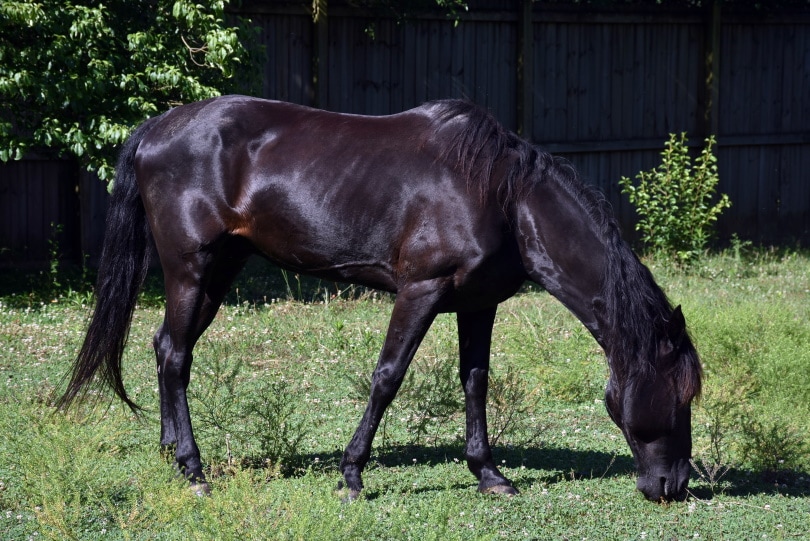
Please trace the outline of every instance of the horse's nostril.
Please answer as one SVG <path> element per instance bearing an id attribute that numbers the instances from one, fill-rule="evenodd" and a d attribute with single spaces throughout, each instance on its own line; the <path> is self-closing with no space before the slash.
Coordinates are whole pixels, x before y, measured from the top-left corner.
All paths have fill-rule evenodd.
<path id="1" fill-rule="evenodd" d="M 675 501 L 682 501 L 685 497 L 685 487 L 679 487 L 678 479 L 667 476 L 649 476 L 638 478 L 637 487 L 643 494 L 647 500 L 661 503 Z"/>

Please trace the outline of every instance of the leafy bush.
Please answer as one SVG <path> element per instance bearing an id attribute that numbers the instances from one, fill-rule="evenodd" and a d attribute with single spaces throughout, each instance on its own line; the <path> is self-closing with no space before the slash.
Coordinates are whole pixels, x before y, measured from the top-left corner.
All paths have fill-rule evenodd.
<path id="1" fill-rule="evenodd" d="M 0 2 L 0 161 L 18 160 L 31 151 L 73 156 L 103 180 L 111 180 L 117 147 L 128 137 L 132 126 L 173 106 L 238 90 L 245 91 L 257 81 L 260 49 L 253 47 L 255 34 L 243 20 L 226 16 L 224 0 L 194 2 L 187 0 L 168 2 L 113 1 L 96 3 L 48 0 Z"/>
<path id="2" fill-rule="evenodd" d="M 647 172 L 640 172 L 636 177 L 640 182 L 636 185 L 627 177 L 622 177 L 619 184 L 640 216 L 636 228 L 647 248 L 655 252 L 676 256 L 681 262 L 690 262 L 702 253 L 713 234 L 713 225 L 723 210 L 731 206 L 730 198 L 724 193 L 716 204 L 710 205 L 719 181 L 716 160 L 712 151 L 715 144 L 713 135 L 705 140 L 706 145 L 693 165 L 688 152 L 685 132 L 679 135 L 671 134 L 662 153 L 662 164 Z"/>
<path id="3" fill-rule="evenodd" d="M 219 345 L 207 340 L 207 345 L 214 354 L 208 361 L 208 369 L 198 371 L 195 383 L 188 389 L 198 431 L 197 436 L 204 449 L 214 453 L 213 459 L 216 463 L 221 457 L 222 443 L 224 438 L 227 466 L 231 467 L 235 463 L 246 463 L 258 461 L 278 469 L 289 466 L 301 451 L 300 445 L 312 423 L 305 423 L 301 415 L 303 408 L 299 396 L 288 385 L 279 374 L 266 373 L 264 378 L 253 378 L 247 372 L 247 358 L 239 355 L 229 357 L 227 344 Z M 257 452 L 259 456 L 246 456 Z"/>
<path id="4" fill-rule="evenodd" d="M 743 454 L 757 470 L 768 476 L 776 476 L 781 472 L 797 468 L 806 456 L 806 444 L 800 431 L 789 423 L 777 418 L 768 419 L 744 419 L 742 428 L 745 438 L 743 442 Z"/>

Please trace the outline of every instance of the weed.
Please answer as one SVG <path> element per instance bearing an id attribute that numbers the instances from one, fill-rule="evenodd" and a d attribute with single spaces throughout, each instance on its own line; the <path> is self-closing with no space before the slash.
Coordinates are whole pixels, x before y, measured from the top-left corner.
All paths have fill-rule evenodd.
<path id="1" fill-rule="evenodd" d="M 228 359 L 219 348 L 209 343 L 212 356 L 206 364 L 211 367 L 196 375 L 197 383 L 189 388 L 189 398 L 193 401 L 191 408 L 194 412 L 197 426 L 206 445 L 211 445 L 225 437 L 225 457 L 229 466 L 238 461 L 269 463 L 278 467 L 292 462 L 300 452 L 300 443 L 305 438 L 308 425 L 300 416 L 300 401 L 285 381 L 276 380 L 277 374 L 265 374 L 261 380 L 254 381 L 245 374 L 245 358 L 239 355 Z M 249 456 L 253 445 L 258 449 L 259 457 Z M 241 456 L 236 456 L 235 444 L 241 448 Z"/>
<path id="2" fill-rule="evenodd" d="M 525 381 L 525 375 L 521 373 L 512 366 L 507 366 L 501 376 L 490 370 L 490 378 L 488 398 L 488 421 L 491 445 L 496 446 L 500 440 L 508 441 L 512 445 L 525 447 L 537 444 L 545 429 L 541 426 L 531 422 L 531 416 L 539 407 L 537 394 L 531 391 Z"/>
<path id="3" fill-rule="evenodd" d="M 744 457 L 751 462 L 754 467 L 769 478 L 778 478 L 780 474 L 792 469 L 800 464 L 807 452 L 806 442 L 797 428 L 779 418 L 763 419 L 744 419 L 742 430 L 744 437 L 742 449 Z"/>
<path id="4" fill-rule="evenodd" d="M 719 471 L 725 469 L 730 460 L 729 452 L 734 434 L 734 427 L 738 426 L 739 420 L 752 414 L 750 405 L 757 393 L 758 383 L 750 373 L 735 365 L 726 368 L 727 372 L 712 379 L 706 386 L 705 396 L 701 400 L 697 416 L 699 420 L 696 432 L 699 447 L 698 454 L 705 465 L 704 469 Z"/>
<path id="5" fill-rule="evenodd" d="M 303 294 L 301 278 L 298 273 L 294 273 L 295 285 L 295 290 L 290 281 L 289 272 L 284 269 L 280 269 L 280 270 L 286 289 L 287 300 L 296 300 L 303 301 Z"/>
<path id="6" fill-rule="evenodd" d="M 284 464 L 300 453 L 300 445 L 307 434 L 308 424 L 300 415 L 298 402 L 283 381 L 272 381 L 253 394 L 247 410 L 254 420 L 255 431 L 259 441 L 259 450 L 266 461 L 277 464 Z"/>
<path id="7" fill-rule="evenodd" d="M 434 357 L 419 360 L 412 364 L 398 393 L 394 405 L 387 410 L 380 427 L 381 445 L 385 447 L 388 421 L 392 411 L 404 420 L 411 446 L 421 443 L 435 442 L 437 436 L 446 422 L 463 411 L 463 403 L 457 373 L 456 364 L 442 358 Z M 370 396 L 371 386 L 371 375 L 360 373 L 346 376 L 353 399 L 365 403 Z"/>
<path id="8" fill-rule="evenodd" d="M 701 480 L 708 485 L 713 494 L 717 494 L 722 478 L 731 470 L 731 465 L 727 463 L 719 462 L 703 453 L 698 453 L 698 457 L 690 459 L 690 463 L 693 469 Z"/>
<path id="9" fill-rule="evenodd" d="M 435 443 L 441 432 L 442 425 L 464 411 L 463 399 L 457 373 L 457 364 L 445 358 L 434 357 L 422 359 L 416 363 L 408 373 L 403 384 L 400 404 L 407 413 L 407 424 L 411 439 L 411 444 L 421 443 Z"/>
<path id="10" fill-rule="evenodd" d="M 51 221 L 51 235 L 48 240 L 49 264 L 48 276 L 50 288 L 55 292 L 59 290 L 61 286 L 59 279 L 59 268 L 61 255 L 60 240 L 59 238 L 63 232 L 64 228 L 63 224 L 57 224 Z"/>

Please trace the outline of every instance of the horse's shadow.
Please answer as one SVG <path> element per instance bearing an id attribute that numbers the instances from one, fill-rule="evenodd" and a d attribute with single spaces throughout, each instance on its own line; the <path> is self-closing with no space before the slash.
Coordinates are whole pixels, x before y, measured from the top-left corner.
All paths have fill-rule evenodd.
<path id="1" fill-rule="evenodd" d="M 635 467 L 632 456 L 598 451 L 552 447 L 510 447 L 493 448 L 495 463 L 505 466 L 507 477 L 514 476 L 517 489 L 536 484 L 553 485 L 564 481 L 628 477 L 635 478 Z M 692 497 L 702 500 L 710 500 L 717 494 L 734 497 L 781 494 L 796 497 L 810 497 L 810 474 L 803 471 L 782 472 L 778 474 L 734 468 L 730 468 L 720 480 L 712 483 L 693 469 L 689 492 Z M 403 468 L 417 463 L 423 466 L 436 467 L 456 462 L 464 464 L 462 445 L 449 444 L 427 445 L 389 445 L 376 448 L 368 467 Z M 342 451 L 334 450 L 330 452 L 295 455 L 289 462 L 288 474 L 293 477 L 312 470 L 337 472 L 342 455 Z M 430 485 L 407 490 L 414 494 L 433 490 L 475 488 L 475 480 L 465 469 L 464 473 L 469 479 L 461 478 L 449 484 Z M 364 490 L 364 498 L 372 500 L 383 493 L 372 488 Z M 516 474 L 514 468 L 520 468 Z"/>

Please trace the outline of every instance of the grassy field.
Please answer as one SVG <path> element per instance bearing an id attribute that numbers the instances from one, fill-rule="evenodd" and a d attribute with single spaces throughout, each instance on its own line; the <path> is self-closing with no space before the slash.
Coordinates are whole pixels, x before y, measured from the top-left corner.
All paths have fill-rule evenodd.
<path id="1" fill-rule="evenodd" d="M 455 319 L 440 316 L 418 353 L 405 387 L 386 415 L 366 474 L 364 499 L 343 505 L 335 494 L 340 456 L 365 406 L 365 393 L 391 308 L 390 297 L 306 280 L 257 264 L 241 281 L 196 350 L 191 389 L 192 417 L 213 487 L 212 497 L 198 498 L 186 489 L 158 448 L 157 388 L 150 339 L 162 316 L 158 279 L 151 281 L 133 322 L 125 365 L 126 387 L 147 412 L 139 419 L 108 398 L 63 415 L 49 405 L 82 339 L 89 299 L 85 280 L 54 272 L 32 277 L 9 273 L 0 277 L 0 539 L 808 539 L 810 531 L 810 257 L 803 253 L 731 252 L 708 257 L 684 272 L 660 262 L 648 262 L 670 298 L 682 305 L 706 369 L 705 393 L 694 414 L 694 473 L 687 502 L 664 505 L 648 503 L 635 489 L 632 460 L 620 432 L 609 420 L 601 400 L 607 371 L 601 351 L 582 326 L 546 293 L 529 288 L 501 307 L 495 330 L 490 418 L 497 460 L 522 493 L 514 498 L 480 496 L 463 460 L 461 393 L 456 382 Z"/>

